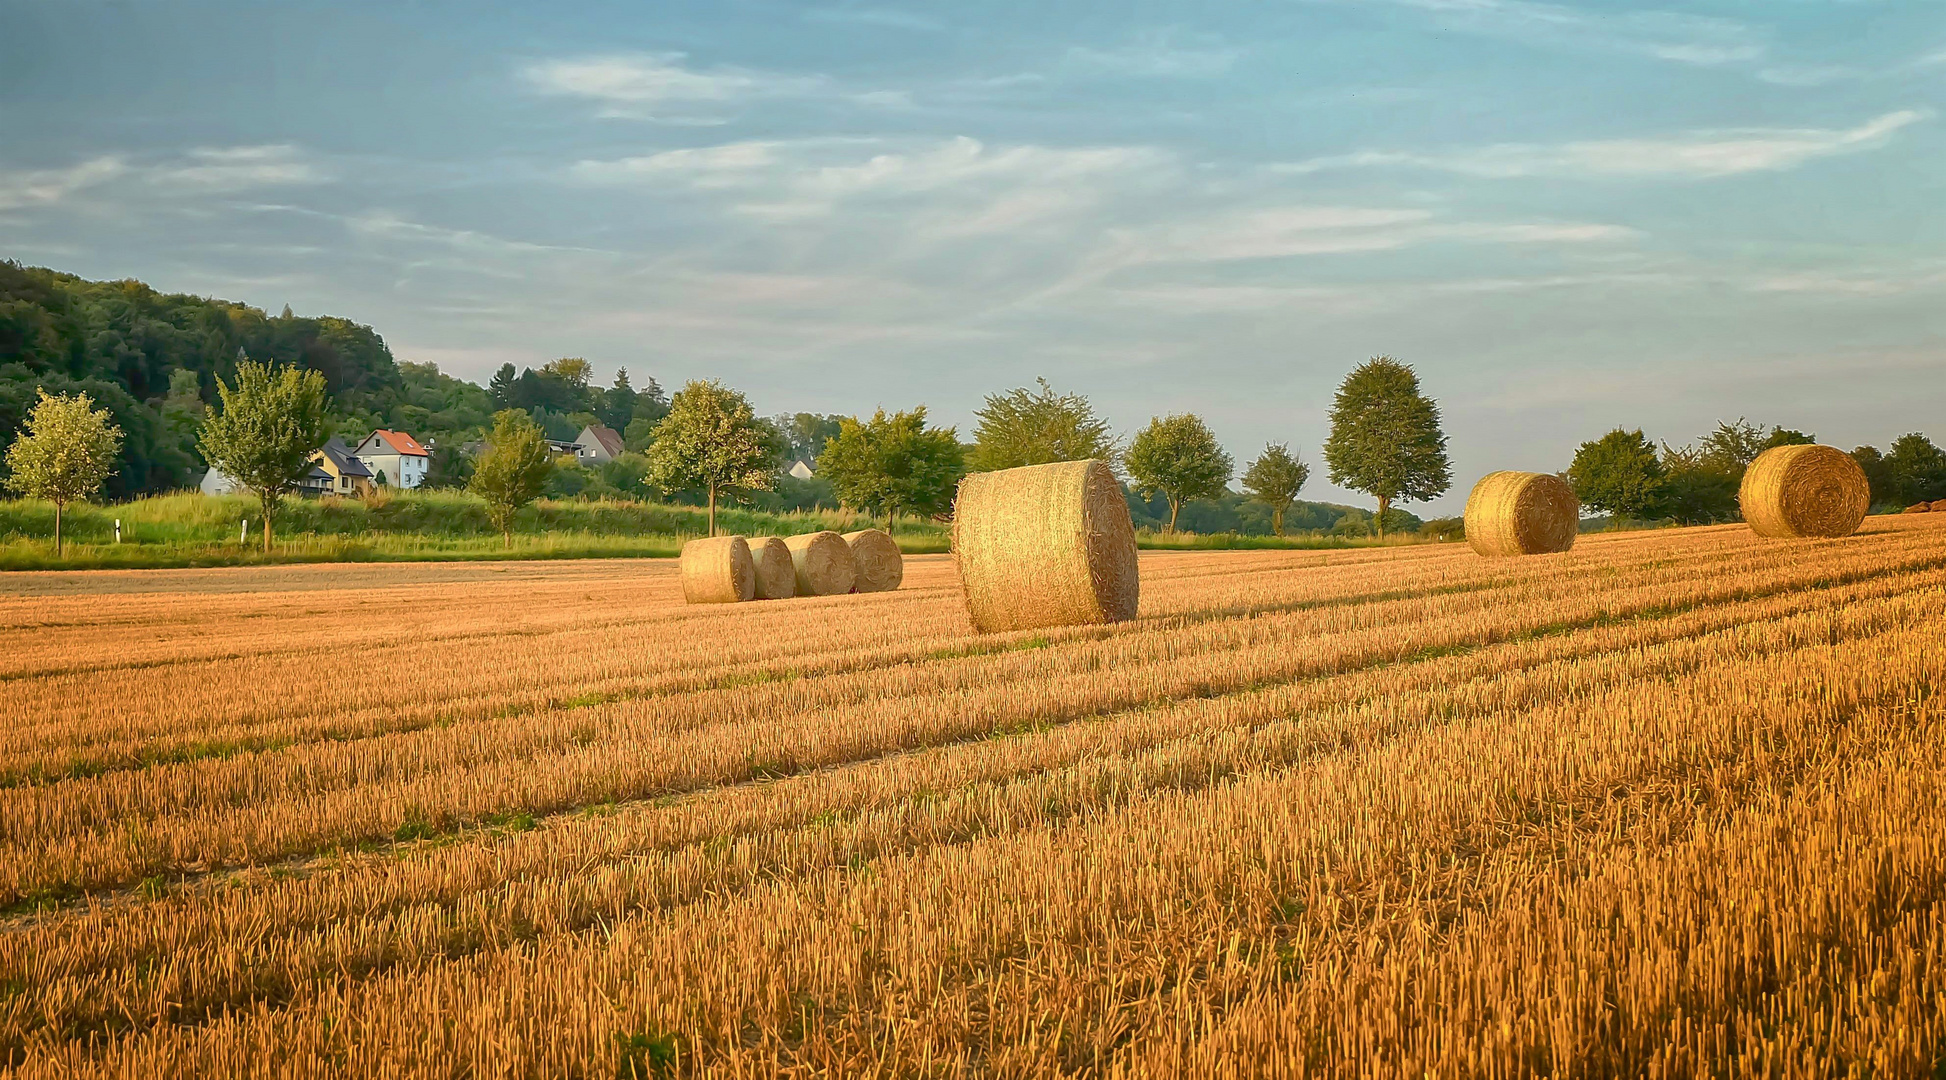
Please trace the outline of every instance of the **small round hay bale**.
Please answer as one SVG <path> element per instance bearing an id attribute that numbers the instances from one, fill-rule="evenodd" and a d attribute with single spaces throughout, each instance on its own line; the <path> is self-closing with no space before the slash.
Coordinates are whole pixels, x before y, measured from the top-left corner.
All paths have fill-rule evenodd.
<path id="1" fill-rule="evenodd" d="M 782 537 L 756 537 L 748 541 L 754 566 L 755 599 L 789 599 L 795 595 L 795 571 L 789 548 Z"/>
<path id="2" fill-rule="evenodd" d="M 785 540 L 793 565 L 795 594 L 802 596 L 822 596 L 849 593 L 854 585 L 856 570 L 850 548 L 839 533 L 829 530 L 790 537 Z"/>
<path id="3" fill-rule="evenodd" d="M 1946 512 L 1946 499 L 1934 501 L 1930 505 L 1930 511 L 1935 513 Z"/>
<path id="4" fill-rule="evenodd" d="M 1744 518 L 1757 535 L 1770 538 L 1841 537 L 1855 533 L 1870 508 L 1869 482 L 1853 457 L 1834 447 L 1818 445 L 1777 446 L 1760 454 L 1746 470 L 1738 497 Z"/>
<path id="5" fill-rule="evenodd" d="M 1579 502 L 1569 485 L 1557 475 L 1502 470 L 1483 477 L 1472 490 L 1464 511 L 1464 532 L 1471 549 L 1484 556 L 1494 557 L 1566 552 L 1573 546 L 1579 529 Z"/>
<path id="6" fill-rule="evenodd" d="M 1038 465 L 970 475 L 960 484 L 954 510 L 952 545 L 971 619 L 978 632 L 992 632 L 1050 626 L 1124 621 L 1136 615 L 1139 599 L 1139 572 L 1134 532 L 1123 492 L 1106 463 L 1091 460 Z"/>
<path id="7" fill-rule="evenodd" d="M 866 593 L 897 590 L 902 582 L 903 572 L 902 553 L 889 533 L 876 529 L 867 529 L 843 534 L 843 538 L 850 548 L 856 568 L 855 592 Z"/>
<path id="8" fill-rule="evenodd" d="M 1909 506 L 1902 512 L 1906 514 L 1918 514 L 1931 512 L 1931 503 L 1920 502 Z"/>
<path id="9" fill-rule="evenodd" d="M 747 540 L 739 535 L 692 540 L 685 544 L 681 554 L 680 573 L 685 600 L 691 604 L 751 601 L 754 595 L 755 583 L 754 566 Z"/>

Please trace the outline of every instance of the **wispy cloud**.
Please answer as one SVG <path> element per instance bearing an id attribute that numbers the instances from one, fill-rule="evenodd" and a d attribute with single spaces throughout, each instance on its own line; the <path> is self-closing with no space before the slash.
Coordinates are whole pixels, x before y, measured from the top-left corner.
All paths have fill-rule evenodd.
<path id="1" fill-rule="evenodd" d="M 1137 261 L 1226 261 L 1385 251 L 1440 242 L 1461 242 L 1503 244 L 1573 244 L 1615 242 L 1633 238 L 1639 234 L 1625 227 L 1594 223 L 1512 223 L 1439 221 L 1431 211 L 1415 208 L 1373 208 L 1298 206 L 1260 210 L 1177 227 L 1149 246 Z"/>
<path id="2" fill-rule="evenodd" d="M 1897 131 L 1930 115 L 1920 110 L 1902 110 L 1882 115 L 1849 129 L 1803 128 L 1754 128 L 1695 132 L 1675 138 L 1590 140 L 1553 145 L 1504 144 L 1477 149 L 1435 153 L 1370 150 L 1278 166 L 1281 172 L 1306 173 L 1349 168 L 1402 167 L 1429 169 L 1487 178 L 1514 178 L 1538 176 L 1715 178 L 1753 172 L 1787 170 L 1816 159 L 1864 151 L 1881 146 Z"/>
<path id="3" fill-rule="evenodd" d="M 520 73 L 525 82 L 542 94 L 596 101 L 602 117 L 653 120 L 677 123 L 712 123 L 736 107 L 764 100 L 811 99 L 847 102 L 865 107 L 902 109 L 913 106 L 909 92 L 899 89 L 851 89 L 822 74 L 796 74 L 730 66 L 699 68 L 689 66 L 683 53 L 629 53 L 551 59 L 526 66 Z"/>
<path id="4" fill-rule="evenodd" d="M 1387 0 L 1394 5 L 1431 12 L 1442 28 L 1551 46 L 1614 52 L 1621 51 L 1686 65 L 1715 66 L 1755 60 L 1766 54 L 1766 44 L 1754 29 L 1736 20 L 1663 11 L 1592 11 L 1533 0 Z"/>
<path id="5" fill-rule="evenodd" d="M 194 148 L 173 156 L 140 158 L 129 154 L 101 155 L 65 168 L 0 172 L 0 211 L 60 204 L 87 193 L 136 185 L 144 196 L 178 197 L 225 194 L 273 186 L 325 183 L 334 178 L 329 169 L 296 146 L 283 144 L 221 148 Z"/>
<path id="6" fill-rule="evenodd" d="M 1211 44 L 1182 44 L 1172 32 L 1153 32 L 1124 44 L 1109 47 L 1073 46 L 1064 54 L 1062 65 L 1067 71 L 1084 74 L 1124 76 L 1141 78 L 1206 77 L 1224 74 L 1241 54 L 1241 49 Z"/>

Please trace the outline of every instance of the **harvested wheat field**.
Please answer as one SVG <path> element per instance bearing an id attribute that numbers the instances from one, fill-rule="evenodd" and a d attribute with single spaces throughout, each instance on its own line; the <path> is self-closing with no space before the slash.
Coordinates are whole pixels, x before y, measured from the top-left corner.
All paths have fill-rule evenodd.
<path id="1" fill-rule="evenodd" d="M 1144 554 L 1139 617 L 1129 623 L 975 636 L 947 558 L 911 557 L 899 592 L 685 607 L 674 561 L 17 575 L 0 582 L 0 988 L 0 1054 L 14 1076 L 655 1076 L 1933 1075 L 1946 1049 L 1946 519 L 1880 516 L 1845 540 L 1761 540 L 1743 526 L 1583 537 L 1570 553 L 1492 561 L 1455 544 L 1358 551 Z"/>

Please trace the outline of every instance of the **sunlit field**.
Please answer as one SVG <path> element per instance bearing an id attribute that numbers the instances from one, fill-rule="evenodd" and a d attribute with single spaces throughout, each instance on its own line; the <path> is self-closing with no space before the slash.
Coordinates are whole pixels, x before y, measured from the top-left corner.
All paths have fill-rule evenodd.
<path id="1" fill-rule="evenodd" d="M 1933 1075 L 1946 1048 L 1946 515 L 1869 519 L 1861 535 L 1838 541 L 1761 541 L 1739 526 L 1584 536 L 1570 555 L 1486 561 L 1456 543 L 1342 551 L 1146 552 L 1137 622 L 983 637 L 970 633 L 949 556 L 912 556 L 899 593 L 685 608 L 672 561 L 358 565 L 8 575 L 0 588 L 0 1056 L 17 1076 L 658 1076 Z"/>

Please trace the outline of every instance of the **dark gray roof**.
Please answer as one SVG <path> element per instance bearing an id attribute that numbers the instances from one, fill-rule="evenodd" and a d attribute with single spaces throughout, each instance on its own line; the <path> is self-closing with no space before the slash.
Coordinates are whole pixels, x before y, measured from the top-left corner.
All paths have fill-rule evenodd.
<path id="1" fill-rule="evenodd" d="M 321 451 L 344 476 L 368 478 L 372 475 L 362 461 L 353 455 L 351 449 L 339 437 L 333 437 L 324 444 Z"/>

